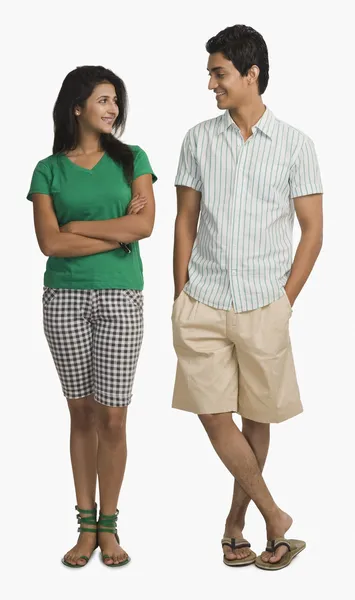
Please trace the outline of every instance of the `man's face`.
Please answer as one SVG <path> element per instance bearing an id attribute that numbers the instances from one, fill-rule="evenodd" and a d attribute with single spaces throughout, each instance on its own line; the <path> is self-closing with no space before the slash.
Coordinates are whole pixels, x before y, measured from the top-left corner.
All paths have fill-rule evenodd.
<path id="1" fill-rule="evenodd" d="M 231 61 L 224 57 L 222 53 L 210 54 L 207 67 L 210 77 L 208 88 L 216 94 L 217 105 L 219 109 L 224 110 L 236 109 L 243 105 L 249 96 L 250 90 L 248 83 L 247 76 L 242 77 Z"/>

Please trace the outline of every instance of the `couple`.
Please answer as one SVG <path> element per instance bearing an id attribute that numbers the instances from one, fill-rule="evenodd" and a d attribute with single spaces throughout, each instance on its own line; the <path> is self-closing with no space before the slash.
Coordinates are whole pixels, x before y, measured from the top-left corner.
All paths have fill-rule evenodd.
<path id="1" fill-rule="evenodd" d="M 268 571 L 286 567 L 305 546 L 305 542 L 284 538 L 293 521 L 274 501 L 261 475 L 269 448 L 270 424 L 284 421 L 302 412 L 289 335 L 289 321 L 294 303 L 311 272 L 322 246 L 322 186 L 313 142 L 304 134 L 276 118 L 261 100 L 269 79 L 268 51 L 263 37 L 251 27 L 236 25 L 223 30 L 207 42 L 209 89 L 215 93 L 217 105 L 223 113 L 190 129 L 183 142 L 176 180 L 178 208 L 175 229 L 174 263 L 175 299 L 172 315 L 174 346 L 178 358 L 173 407 L 197 414 L 221 460 L 234 477 L 234 493 L 222 540 L 224 563 L 229 566 L 255 565 Z M 53 111 L 55 131 L 53 154 L 37 164 L 27 199 L 33 201 L 35 228 L 39 246 L 48 259 L 44 278 L 43 309 L 44 330 L 71 414 L 70 447 L 80 534 L 76 545 L 62 558 L 66 567 L 83 568 L 99 545 L 104 565 L 118 568 L 131 561 L 117 534 L 117 504 L 126 464 L 126 417 L 143 334 L 143 274 L 138 241 L 152 234 L 155 209 L 153 187 L 156 177 L 145 152 L 139 146 L 125 145 L 112 134 L 123 131 L 127 114 L 126 90 L 122 80 L 106 68 L 89 66 L 75 69 L 65 78 Z M 243 537 L 246 511 L 251 498 L 266 521 L 267 550 L 257 557 Z M 292 234 L 295 212 L 301 228 L 301 239 L 292 263 Z M 233 411 L 242 416 L 242 432 L 232 420 Z M 100 509 L 97 516 L 96 479 L 99 483 Z"/>

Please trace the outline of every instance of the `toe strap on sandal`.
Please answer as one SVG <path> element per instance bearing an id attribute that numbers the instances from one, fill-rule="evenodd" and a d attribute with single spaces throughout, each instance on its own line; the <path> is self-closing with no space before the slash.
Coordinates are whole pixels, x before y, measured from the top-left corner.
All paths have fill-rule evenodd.
<path id="1" fill-rule="evenodd" d="M 289 552 L 290 550 L 291 552 L 291 547 L 289 541 L 284 538 L 276 538 L 273 540 L 268 540 L 266 548 L 266 551 L 274 553 L 280 546 L 286 546 Z"/>
<path id="2" fill-rule="evenodd" d="M 85 560 L 86 563 L 90 562 L 89 561 L 89 557 L 88 557 L 84 555 L 83 555 L 79 557 L 79 560 Z"/>
<path id="3" fill-rule="evenodd" d="M 249 542 L 243 538 L 234 538 L 224 537 L 221 542 L 222 546 L 222 547 L 226 546 L 230 547 L 233 551 L 237 549 L 246 548 L 250 548 L 251 546 Z"/>

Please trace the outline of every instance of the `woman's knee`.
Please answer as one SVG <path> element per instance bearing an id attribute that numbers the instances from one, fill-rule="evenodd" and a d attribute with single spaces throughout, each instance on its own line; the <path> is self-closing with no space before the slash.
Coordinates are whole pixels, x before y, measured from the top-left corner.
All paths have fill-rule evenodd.
<path id="1" fill-rule="evenodd" d="M 72 399 L 68 399 L 68 405 L 71 417 L 71 425 L 76 429 L 81 429 L 86 430 L 95 427 L 95 416 L 93 402 L 93 396 L 87 396 L 87 397 Z"/>
<path id="2" fill-rule="evenodd" d="M 125 439 L 127 408 L 125 407 L 110 407 L 102 405 L 98 405 L 96 408 L 96 418 L 98 433 L 101 439 L 113 442 L 121 441 Z"/>

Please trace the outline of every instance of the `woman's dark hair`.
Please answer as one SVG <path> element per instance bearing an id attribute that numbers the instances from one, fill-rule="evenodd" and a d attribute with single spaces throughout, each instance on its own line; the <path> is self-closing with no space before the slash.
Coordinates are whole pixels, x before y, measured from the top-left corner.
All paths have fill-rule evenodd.
<path id="1" fill-rule="evenodd" d="M 122 80 L 110 70 L 100 66 L 83 66 L 77 68 L 69 73 L 64 80 L 53 110 L 54 132 L 53 154 L 68 152 L 75 149 L 78 143 L 78 125 L 73 111 L 76 106 L 84 107 L 86 101 L 91 95 L 96 86 L 101 83 L 111 83 L 116 91 L 119 113 L 113 127 L 115 135 L 119 130 L 119 136 L 123 133 L 126 123 L 128 103 L 126 89 Z M 101 134 L 100 143 L 102 148 L 114 161 L 122 166 L 127 180 L 131 184 L 133 177 L 133 166 L 134 160 L 131 148 L 111 134 Z"/>
<path id="2" fill-rule="evenodd" d="M 261 34 L 249 26 L 241 25 L 234 25 L 223 30 L 209 40 L 206 45 L 206 49 L 209 54 L 220 52 L 229 60 L 230 60 L 242 76 L 246 76 L 250 68 L 254 65 L 258 66 L 260 70 L 258 81 L 258 88 L 260 96 L 264 93 L 267 87 L 269 78 L 269 63 L 267 46 Z"/>

